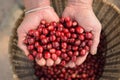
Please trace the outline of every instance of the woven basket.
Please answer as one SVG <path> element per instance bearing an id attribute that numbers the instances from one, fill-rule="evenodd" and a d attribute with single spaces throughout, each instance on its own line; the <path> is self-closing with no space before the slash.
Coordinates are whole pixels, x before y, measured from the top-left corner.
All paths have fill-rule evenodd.
<path id="1" fill-rule="evenodd" d="M 93 8 L 96 15 L 102 24 L 103 29 L 103 33 L 105 34 L 107 45 L 106 49 L 104 50 L 104 54 L 106 54 L 106 63 L 104 69 L 103 76 L 99 79 L 102 80 L 120 80 L 120 11 L 115 5 L 111 4 L 104 0 L 94 0 Z M 22 15 L 18 21 L 17 21 L 14 29 L 13 30 L 12 36 L 10 37 L 10 41 L 9 52 L 11 57 L 10 57 L 13 68 L 14 74 L 16 74 L 18 76 L 19 80 L 37 80 L 37 77 L 34 75 L 33 62 L 29 61 L 22 51 L 17 47 L 17 39 L 18 41 L 17 33 L 16 31 L 18 27 L 23 19 L 24 15 Z M 52 5 L 60 17 L 61 15 L 61 14 L 65 6 L 66 2 L 66 0 L 52 0 Z"/>

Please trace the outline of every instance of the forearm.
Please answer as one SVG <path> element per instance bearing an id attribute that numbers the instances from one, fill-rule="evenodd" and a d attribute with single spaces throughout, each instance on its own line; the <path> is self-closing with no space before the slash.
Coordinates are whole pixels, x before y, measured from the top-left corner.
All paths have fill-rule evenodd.
<path id="1" fill-rule="evenodd" d="M 23 0 L 24 2 L 24 3 L 26 10 L 28 10 L 40 7 L 49 6 L 50 4 L 50 0 Z"/>
<path id="2" fill-rule="evenodd" d="M 91 7 L 93 2 L 93 0 L 68 0 L 68 5 L 80 5 L 82 8 L 82 6 L 87 7 Z"/>

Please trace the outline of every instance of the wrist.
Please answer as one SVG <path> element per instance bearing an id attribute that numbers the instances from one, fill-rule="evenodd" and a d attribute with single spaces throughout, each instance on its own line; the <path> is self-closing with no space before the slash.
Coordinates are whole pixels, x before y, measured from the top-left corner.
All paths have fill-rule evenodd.
<path id="1" fill-rule="evenodd" d="M 26 13 L 27 11 L 25 13 L 25 16 L 29 16 L 36 15 L 43 15 L 43 14 L 47 12 L 45 11 L 52 11 L 54 9 L 51 7 L 47 8 L 43 8 L 41 7 L 40 11 L 39 9 L 31 12 Z"/>
<path id="2" fill-rule="evenodd" d="M 50 0 L 24 0 L 24 3 L 26 11 L 37 8 L 41 7 L 50 6 Z"/>
<path id="3" fill-rule="evenodd" d="M 68 0 L 68 2 L 67 6 L 78 6 L 80 8 L 89 8 L 87 9 L 91 8 L 90 9 L 92 8 L 92 4 L 93 0 Z"/>
<path id="4" fill-rule="evenodd" d="M 40 16 L 38 17 L 42 16 L 47 12 L 54 12 L 54 9 L 51 7 L 47 8 L 43 8 L 42 10 L 42 8 L 39 10 L 34 11 L 29 13 L 25 13 L 25 18 L 31 17 L 35 16 L 33 17 L 38 16 Z"/>

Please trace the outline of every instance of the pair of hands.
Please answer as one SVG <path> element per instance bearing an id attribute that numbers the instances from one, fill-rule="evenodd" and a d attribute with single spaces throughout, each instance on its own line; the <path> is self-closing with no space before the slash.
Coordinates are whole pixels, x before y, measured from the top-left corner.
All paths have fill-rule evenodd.
<path id="1" fill-rule="evenodd" d="M 91 48 L 90 53 L 94 55 L 97 51 L 97 47 L 99 43 L 100 34 L 101 30 L 101 25 L 97 18 L 96 17 L 92 9 L 92 5 L 91 7 L 82 7 L 78 5 L 70 5 L 66 7 L 64 11 L 62 16 L 65 17 L 70 17 L 72 19 L 76 20 L 86 31 L 90 31 L 92 32 L 94 36 L 93 40 L 93 44 Z M 46 8 L 48 9 L 43 9 L 39 11 L 33 12 L 25 15 L 25 17 L 23 21 L 19 27 L 17 31 L 18 33 L 18 46 L 24 51 L 27 56 L 29 53 L 26 47 L 23 43 L 23 41 L 25 38 L 27 32 L 31 29 L 36 29 L 39 24 L 42 18 L 43 19 L 44 19 L 48 21 L 48 22 L 55 21 L 59 21 L 59 18 L 55 12 L 53 8 Z M 86 55 L 82 57 L 78 57 L 76 62 L 74 62 L 70 61 L 66 66 L 67 67 L 76 67 L 74 66 L 82 64 L 85 60 L 88 54 L 88 52 Z M 40 65 L 44 62 L 45 62 L 44 60 L 42 61 L 36 60 L 39 65 Z M 47 64 L 49 64 L 52 62 L 50 61 L 49 60 Z"/>

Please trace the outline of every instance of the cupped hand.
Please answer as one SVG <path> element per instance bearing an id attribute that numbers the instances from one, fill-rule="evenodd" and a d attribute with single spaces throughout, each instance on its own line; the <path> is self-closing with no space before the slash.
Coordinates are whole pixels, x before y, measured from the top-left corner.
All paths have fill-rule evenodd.
<path id="1" fill-rule="evenodd" d="M 97 50 L 97 47 L 99 43 L 101 29 L 101 25 L 97 18 L 96 17 L 92 9 L 92 6 L 90 7 L 83 6 L 83 8 L 81 4 L 80 6 L 78 5 L 68 5 L 65 9 L 63 13 L 63 17 L 69 17 L 74 20 L 76 20 L 79 24 L 81 26 L 87 31 L 91 31 L 93 35 L 93 43 L 91 47 L 90 52 L 92 55 L 96 54 Z M 81 57 L 78 57 L 76 62 L 74 62 L 70 61 L 67 66 L 70 67 L 74 67 L 74 66 L 82 64 L 85 60 L 88 54 L 88 51 L 85 56 Z"/>
<path id="2" fill-rule="evenodd" d="M 59 21 L 59 19 L 57 15 L 53 9 L 54 8 L 46 8 L 48 9 L 43 9 L 39 11 L 34 11 L 36 12 L 29 13 L 25 15 L 24 19 L 21 24 L 18 28 L 17 30 L 18 36 L 18 46 L 24 51 L 26 56 L 30 55 L 29 54 L 29 51 L 28 51 L 26 46 L 23 44 L 23 40 L 24 40 L 26 35 L 30 29 L 36 29 L 40 23 L 41 20 L 43 19 L 47 20 L 47 22 L 55 21 Z M 39 60 L 37 58 L 36 61 L 37 63 L 42 66 L 43 65 L 47 65 L 45 64 L 49 65 L 53 65 L 53 61 L 49 60 L 51 61 L 47 60 L 46 60 L 43 58 Z M 49 62 L 46 62 L 47 61 Z"/>

